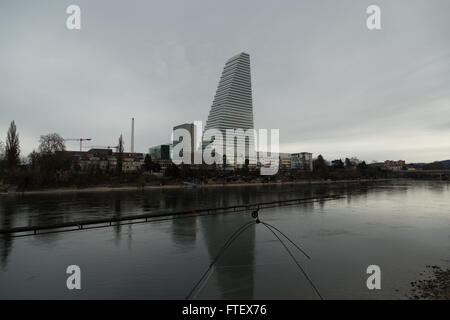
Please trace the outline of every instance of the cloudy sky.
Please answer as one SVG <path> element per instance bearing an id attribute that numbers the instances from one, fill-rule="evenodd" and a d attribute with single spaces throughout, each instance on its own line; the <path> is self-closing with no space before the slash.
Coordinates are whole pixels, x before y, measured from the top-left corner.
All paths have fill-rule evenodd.
<path id="1" fill-rule="evenodd" d="M 169 141 L 172 127 L 183 122 L 206 120 L 224 63 L 230 57 L 242 51 L 249 53 L 251 58 L 255 127 L 260 128 L 280 128 L 280 151 L 289 152 L 309 151 L 329 159 L 354 156 L 366 160 L 404 159 L 410 162 L 450 159 L 450 0 L 370 0 L 327 0 L 313 1 L 237 0 L 82 1 L 44 1 L 0 0 L 0 140 L 4 140 L 10 121 L 15 119 L 20 135 L 23 156 L 37 147 L 40 134 L 56 132 L 67 138 L 89 137 L 93 139 L 90 146 L 114 145 L 122 132 L 129 150 L 131 116 L 136 118 L 136 151 L 144 152 L 151 146 Z M 366 9 L 371 3 L 381 6 L 382 31 L 369 31 L 366 26 Z M 66 9 L 71 3 L 81 6 L 81 31 L 71 31 L 66 28 Z M 78 149 L 77 142 L 67 142 L 68 149 Z"/>

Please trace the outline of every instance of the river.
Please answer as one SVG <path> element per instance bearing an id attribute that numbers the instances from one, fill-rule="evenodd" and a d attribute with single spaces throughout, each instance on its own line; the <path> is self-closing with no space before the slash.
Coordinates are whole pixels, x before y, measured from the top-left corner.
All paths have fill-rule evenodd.
<path id="1" fill-rule="evenodd" d="M 142 213 L 179 211 L 194 208 L 219 207 L 258 202 L 325 195 L 345 195 L 342 199 L 291 206 L 262 209 L 259 213 L 260 219 L 275 226 L 287 235 L 311 256 L 310 261 L 288 245 L 324 299 L 406 299 L 410 291 L 412 282 L 423 277 L 427 265 L 450 267 L 450 186 L 449 182 L 400 180 L 387 182 L 310 185 L 270 185 L 264 186 L 132 191 L 14 196 L 10 195 L 0 196 L 0 228 L 45 224 Z M 0 236 L 0 299 L 184 299 L 207 268 L 223 244 L 233 232 L 245 223 L 252 220 L 250 214 L 241 212 L 109 227 L 105 228 L 22 237 Z M 195 295 L 198 299 L 318 299 L 316 293 L 277 239 L 261 223 L 248 229 L 226 251 Z M 66 268 L 70 265 L 78 265 L 81 269 L 81 290 L 68 290 Z M 365 271 L 370 264 L 381 268 L 381 290 L 369 290 L 365 282 L 369 276 Z"/>

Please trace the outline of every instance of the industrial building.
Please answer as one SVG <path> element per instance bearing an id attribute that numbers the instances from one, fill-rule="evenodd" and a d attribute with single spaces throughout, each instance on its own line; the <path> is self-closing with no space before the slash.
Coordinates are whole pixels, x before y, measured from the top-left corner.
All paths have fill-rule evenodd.
<path id="1" fill-rule="evenodd" d="M 144 155 L 141 153 L 124 153 L 120 154 L 112 151 L 112 149 L 91 149 L 85 152 L 77 151 L 66 151 L 64 152 L 66 156 L 72 158 L 72 169 L 76 171 L 87 172 L 98 170 L 105 172 L 114 172 L 117 168 L 117 161 L 118 157 L 122 156 L 122 172 L 128 173 L 140 171 L 144 165 Z"/>

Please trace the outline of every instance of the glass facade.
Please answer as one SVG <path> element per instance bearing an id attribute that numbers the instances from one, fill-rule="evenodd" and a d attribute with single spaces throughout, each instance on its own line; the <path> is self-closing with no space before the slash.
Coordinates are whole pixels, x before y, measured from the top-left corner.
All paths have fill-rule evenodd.
<path id="1" fill-rule="evenodd" d="M 256 156 L 249 155 L 249 149 L 255 151 L 253 130 L 247 131 L 249 129 L 254 129 L 251 80 L 250 61 L 250 56 L 246 53 L 240 53 L 227 61 L 222 74 L 204 130 L 213 129 L 217 129 L 221 131 L 224 137 L 224 149 L 221 154 L 226 154 L 226 146 L 225 135 L 227 129 L 243 129 L 236 133 L 236 137 L 228 142 L 229 146 L 233 142 L 234 158 L 227 156 L 227 163 L 232 164 L 236 163 L 237 157 L 244 159 L 249 159 L 250 163 L 256 163 Z M 204 146 L 211 141 L 204 141 Z M 238 145 L 237 141 L 243 141 Z"/>
<path id="2" fill-rule="evenodd" d="M 171 145 L 167 144 L 168 145 L 160 145 L 149 148 L 149 150 L 148 152 L 153 160 L 170 160 L 171 158 Z"/>

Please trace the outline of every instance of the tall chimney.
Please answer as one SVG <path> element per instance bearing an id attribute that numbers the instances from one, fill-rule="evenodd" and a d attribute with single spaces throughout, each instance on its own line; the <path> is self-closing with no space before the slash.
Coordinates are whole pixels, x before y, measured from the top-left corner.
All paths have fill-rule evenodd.
<path id="1" fill-rule="evenodd" d="M 134 153 L 134 118 L 132 118 L 132 122 L 131 135 L 131 153 Z"/>

